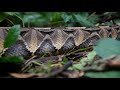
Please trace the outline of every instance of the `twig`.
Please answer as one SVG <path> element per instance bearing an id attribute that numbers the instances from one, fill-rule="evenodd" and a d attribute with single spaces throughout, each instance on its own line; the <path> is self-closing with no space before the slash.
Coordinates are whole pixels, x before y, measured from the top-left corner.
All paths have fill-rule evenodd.
<path id="1" fill-rule="evenodd" d="M 23 63 L 22 67 L 23 67 L 21 71 L 24 71 L 28 66 L 31 62 L 36 56 L 34 56 L 32 57 Z"/>
<path id="2" fill-rule="evenodd" d="M 36 58 L 37 56 L 34 56 L 26 61 L 24 62 L 22 71 L 26 69 L 34 61 L 39 61 L 40 63 L 44 63 L 44 64 L 47 63 L 48 61 L 51 61 L 51 63 L 57 63 L 57 62 L 62 61 L 62 58 L 65 57 L 63 55 L 58 55 L 59 56 L 41 57 L 41 58 Z M 36 58 L 36 59 L 35 58 Z"/>
<path id="3" fill-rule="evenodd" d="M 61 68 L 57 70 L 50 73 L 50 75 L 43 76 L 43 78 L 49 78 L 54 77 L 59 74 L 61 73 L 68 68 L 73 65 L 73 61 L 70 61 L 68 62 Z"/>

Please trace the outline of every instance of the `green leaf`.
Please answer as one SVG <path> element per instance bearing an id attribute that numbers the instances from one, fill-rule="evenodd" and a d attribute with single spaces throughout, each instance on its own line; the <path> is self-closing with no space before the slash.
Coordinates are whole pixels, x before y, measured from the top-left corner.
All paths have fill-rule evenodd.
<path id="1" fill-rule="evenodd" d="M 75 64 L 72 66 L 73 70 L 82 70 L 86 64 L 90 64 L 93 60 L 96 55 L 96 53 L 97 52 L 94 51 L 90 52 L 87 56 L 87 57 L 81 59 L 79 63 Z M 70 67 L 70 69 L 71 69 L 71 68 Z"/>
<path id="2" fill-rule="evenodd" d="M 63 59 L 63 64 L 67 63 L 68 61 L 68 60 L 65 56 Z"/>
<path id="3" fill-rule="evenodd" d="M 87 56 L 89 62 L 91 62 L 94 58 L 96 56 L 96 52 L 95 51 L 91 51 L 93 52 L 90 52 Z"/>
<path id="4" fill-rule="evenodd" d="M 100 19 L 98 15 L 91 15 L 91 17 L 90 15 L 88 19 L 91 23 L 96 24 L 99 20 Z"/>
<path id="5" fill-rule="evenodd" d="M 43 26 L 49 23 L 48 22 L 45 18 L 39 18 L 35 20 L 32 20 L 31 23 L 32 25 L 30 26 Z"/>
<path id="6" fill-rule="evenodd" d="M 79 14 L 83 17 L 88 17 L 89 13 L 88 15 L 88 12 L 79 12 Z"/>
<path id="7" fill-rule="evenodd" d="M 14 44 L 17 40 L 20 33 L 20 25 L 15 25 L 11 28 L 10 28 L 4 42 L 4 48 L 7 48 Z"/>
<path id="8" fill-rule="evenodd" d="M 87 17 L 84 17 L 80 15 L 74 15 L 77 21 L 83 26 L 94 26 L 94 24 L 88 20 L 87 21 Z"/>
<path id="9" fill-rule="evenodd" d="M 106 71 L 104 72 L 87 72 L 86 71 L 85 76 L 92 78 L 120 78 L 120 71 Z"/>
<path id="10" fill-rule="evenodd" d="M 61 16 L 62 13 L 58 12 L 53 12 L 55 13 L 52 13 L 51 21 L 53 22 L 60 21 L 62 19 Z"/>
<path id="11" fill-rule="evenodd" d="M 66 23 L 71 20 L 72 16 L 70 15 L 65 14 L 67 13 L 63 13 L 61 17 L 62 17 L 65 23 Z"/>
<path id="12" fill-rule="evenodd" d="M 102 39 L 98 40 L 97 45 L 93 47 L 97 54 L 103 58 L 105 58 L 109 57 L 113 55 L 117 55 L 120 54 L 120 41 L 115 40 L 111 38 L 105 38 L 107 39 Z"/>
<path id="13" fill-rule="evenodd" d="M 29 23 L 38 19 L 39 17 L 40 19 L 40 14 L 26 14 L 28 15 L 24 15 L 23 19 L 24 23 Z"/>
<path id="14" fill-rule="evenodd" d="M 73 65 L 73 66 L 68 69 L 70 70 L 81 70 L 83 67 L 84 66 L 80 63 L 76 64 Z"/>
<path id="15" fill-rule="evenodd" d="M 0 57 L 0 62 L 3 63 L 22 63 L 23 61 L 23 57 L 13 56 L 15 57 Z"/>
<path id="16" fill-rule="evenodd" d="M 80 65 L 81 63 L 83 67 L 87 64 L 85 63 L 89 64 L 88 63 L 90 64 L 93 60 L 96 55 L 96 53 L 97 52 L 93 51 L 89 53 L 88 53 L 87 57 L 85 57 L 80 60 Z"/>
<path id="17" fill-rule="evenodd" d="M 120 25 L 120 19 L 115 19 L 113 20 L 116 24 Z"/>
<path id="18" fill-rule="evenodd" d="M 106 23 L 102 23 L 101 25 L 108 26 L 112 26 L 113 24 L 113 22 L 104 22 Z"/>
<path id="19" fill-rule="evenodd" d="M 14 12 L 4 12 L 4 13 L 9 15 L 12 16 L 16 13 Z"/>
<path id="20" fill-rule="evenodd" d="M 4 13 L 1 12 L 0 15 L 0 22 L 1 22 L 6 19 L 8 15 Z"/>

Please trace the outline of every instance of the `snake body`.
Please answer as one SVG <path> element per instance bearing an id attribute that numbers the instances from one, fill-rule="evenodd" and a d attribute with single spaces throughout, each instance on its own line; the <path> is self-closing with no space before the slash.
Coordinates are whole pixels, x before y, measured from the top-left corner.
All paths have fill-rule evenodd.
<path id="1" fill-rule="evenodd" d="M 88 28 L 86 27 L 75 27 L 57 28 L 21 28 L 21 32 L 19 37 L 17 41 L 10 47 L 4 52 L 3 56 L 21 56 L 25 57 L 29 56 L 33 54 L 34 55 L 41 55 L 45 53 L 54 54 L 59 54 L 64 53 L 77 48 L 81 48 L 88 47 L 95 44 L 97 40 L 101 38 L 105 38 L 110 37 L 114 39 L 120 39 L 120 26 L 116 25 L 114 26 L 100 26 Z M 4 49 L 3 44 L 6 36 L 8 32 L 9 28 L 5 27 L 1 27 L 0 30 L 0 50 L 2 50 Z"/>

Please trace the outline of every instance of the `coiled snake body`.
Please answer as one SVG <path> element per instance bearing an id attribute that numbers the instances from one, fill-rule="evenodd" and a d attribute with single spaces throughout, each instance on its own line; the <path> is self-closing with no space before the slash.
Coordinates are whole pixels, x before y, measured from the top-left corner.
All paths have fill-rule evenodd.
<path id="1" fill-rule="evenodd" d="M 41 55 L 45 53 L 55 54 L 59 54 L 70 51 L 70 50 L 78 48 L 87 47 L 95 44 L 95 43 L 98 39 L 103 38 L 110 37 L 114 39 L 119 39 L 120 37 L 120 26 L 116 26 L 118 25 L 114 26 L 101 26 L 89 28 L 83 27 L 75 27 L 57 28 L 21 28 L 21 31 L 20 36 L 18 39 L 15 44 L 10 47 L 4 52 L 3 56 L 21 56 L 26 57 L 31 55 L 32 54 L 37 55 Z M 4 50 L 3 49 L 3 43 L 5 38 L 7 34 L 7 32 L 9 28 L 1 27 L 0 30 L 0 51 Z"/>

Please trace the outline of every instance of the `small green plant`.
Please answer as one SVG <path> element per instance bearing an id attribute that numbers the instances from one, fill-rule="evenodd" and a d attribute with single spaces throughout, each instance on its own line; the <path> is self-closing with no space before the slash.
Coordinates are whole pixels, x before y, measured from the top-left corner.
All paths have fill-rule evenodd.
<path id="1" fill-rule="evenodd" d="M 112 39 L 113 38 L 105 38 L 107 39 L 102 39 L 98 40 L 97 44 L 98 45 L 94 46 L 94 50 L 95 50 L 97 54 L 103 58 L 105 58 L 109 57 L 113 55 L 117 55 L 120 54 L 120 41 Z"/>
<path id="2" fill-rule="evenodd" d="M 20 25 L 14 25 L 14 26 L 10 28 L 4 42 L 4 48 L 8 48 L 16 42 L 19 36 L 20 32 Z M 7 63 L 21 63 L 23 60 L 23 58 L 21 57 L 14 56 L 16 57 L 0 57 L 0 62 Z"/>
<path id="3" fill-rule="evenodd" d="M 14 26 L 10 28 L 4 42 L 4 48 L 7 48 L 14 44 L 17 40 L 19 36 L 20 32 L 20 25 L 14 25 Z"/>

